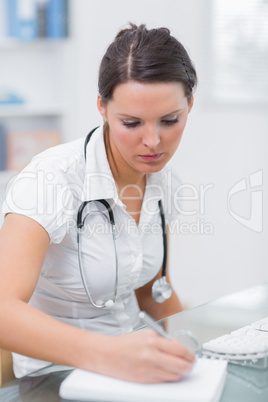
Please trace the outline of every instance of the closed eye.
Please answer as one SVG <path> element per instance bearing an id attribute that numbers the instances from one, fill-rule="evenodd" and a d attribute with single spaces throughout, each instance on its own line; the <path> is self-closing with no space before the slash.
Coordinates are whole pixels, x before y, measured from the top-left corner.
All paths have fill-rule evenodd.
<path id="1" fill-rule="evenodd" d="M 166 126 L 171 126 L 177 123 L 178 122 L 178 118 L 176 117 L 175 119 L 169 120 L 170 119 L 161 120 L 161 123 Z"/>
<path id="2" fill-rule="evenodd" d="M 126 121 L 122 121 L 122 124 L 127 127 L 132 128 L 133 128 L 137 127 L 140 123 L 139 121 L 135 121 L 131 122 L 130 120 L 130 122 Z"/>
<path id="3" fill-rule="evenodd" d="M 171 126 L 179 122 L 178 117 L 174 118 L 176 119 L 165 119 L 161 120 L 161 124 L 165 126 Z M 134 128 L 141 124 L 140 121 L 127 121 L 123 120 L 122 123 L 125 126 L 129 128 Z"/>

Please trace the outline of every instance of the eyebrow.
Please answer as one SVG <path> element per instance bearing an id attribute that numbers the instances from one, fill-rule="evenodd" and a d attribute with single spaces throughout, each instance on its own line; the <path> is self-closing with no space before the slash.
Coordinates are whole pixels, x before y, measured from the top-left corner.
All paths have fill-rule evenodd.
<path id="1" fill-rule="evenodd" d="M 133 119 L 140 120 L 140 117 L 133 116 L 131 115 L 118 113 L 117 115 L 118 117 L 129 118 Z M 180 110 L 173 111 L 163 116 L 160 117 L 163 118 L 173 115 L 175 115 L 181 112 L 182 111 L 184 110 L 182 109 L 178 109 Z"/>
<path id="2" fill-rule="evenodd" d="M 162 118 L 169 117 L 167 116 L 175 115 L 183 111 L 185 109 L 179 109 L 175 111 L 169 113 L 164 116 L 162 116 Z"/>

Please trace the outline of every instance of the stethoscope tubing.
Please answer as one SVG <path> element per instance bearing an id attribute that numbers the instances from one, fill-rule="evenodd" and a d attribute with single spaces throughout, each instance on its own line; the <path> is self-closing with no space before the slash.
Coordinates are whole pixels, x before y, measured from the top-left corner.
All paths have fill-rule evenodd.
<path id="1" fill-rule="evenodd" d="M 162 277 L 166 277 L 166 273 L 167 257 L 167 237 L 166 228 L 165 219 L 162 201 L 160 199 L 158 202 L 160 212 L 162 229 L 163 239 L 163 256 L 162 273 Z"/>
<path id="2" fill-rule="evenodd" d="M 114 292 L 113 299 L 109 300 L 106 302 L 101 301 L 98 305 L 92 298 L 88 288 L 83 267 L 82 259 L 81 242 L 81 233 L 84 226 L 85 220 L 82 219 L 83 215 L 84 208 L 93 200 L 84 201 L 80 206 L 78 210 L 77 217 L 77 234 L 78 252 L 78 256 L 79 268 L 83 285 L 90 303 L 92 305 L 96 308 L 102 308 L 112 306 L 115 302 L 117 297 L 118 291 L 119 270 L 118 257 L 116 243 L 116 235 L 114 214 L 110 205 L 106 200 L 102 199 L 98 199 L 93 201 L 101 203 L 107 210 L 109 215 L 109 219 L 112 226 L 112 233 L 114 245 L 116 268 L 115 279 Z M 166 284 L 166 275 L 167 253 L 167 239 L 165 219 L 163 207 L 162 200 L 158 200 L 158 204 L 160 212 L 161 222 L 163 237 L 163 254 L 162 273 L 163 285 Z M 86 161 L 86 151 L 87 145 L 94 131 L 99 127 L 95 127 L 87 136 L 84 145 L 84 155 Z"/>

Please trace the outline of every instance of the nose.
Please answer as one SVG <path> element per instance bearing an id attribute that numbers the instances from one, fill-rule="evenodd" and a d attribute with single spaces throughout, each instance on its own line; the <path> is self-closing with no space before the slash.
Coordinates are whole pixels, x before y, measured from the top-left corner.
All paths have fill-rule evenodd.
<path id="1" fill-rule="evenodd" d="M 148 125 L 144 127 L 144 131 L 142 139 L 143 144 L 147 147 L 151 149 L 155 149 L 160 142 L 160 135 L 158 127 L 157 127 L 154 125 Z"/>

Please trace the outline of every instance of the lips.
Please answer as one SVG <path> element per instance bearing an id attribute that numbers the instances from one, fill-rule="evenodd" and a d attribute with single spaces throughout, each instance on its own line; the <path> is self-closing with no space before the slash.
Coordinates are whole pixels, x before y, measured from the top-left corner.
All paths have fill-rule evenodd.
<path id="1" fill-rule="evenodd" d="M 140 155 L 141 159 L 142 159 L 149 162 L 153 162 L 159 159 L 163 154 L 164 153 L 158 153 L 160 154 L 146 155 Z"/>

